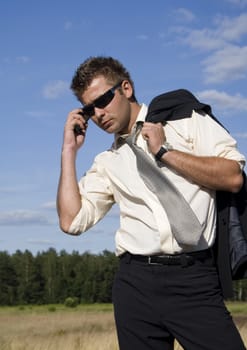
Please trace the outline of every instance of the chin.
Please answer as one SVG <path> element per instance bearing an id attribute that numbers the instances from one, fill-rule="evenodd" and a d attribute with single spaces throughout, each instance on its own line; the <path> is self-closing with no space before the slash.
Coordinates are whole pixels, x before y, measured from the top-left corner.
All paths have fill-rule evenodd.
<path id="1" fill-rule="evenodd" d="M 110 127 L 106 129 L 101 129 L 104 131 L 109 134 L 114 134 L 118 132 L 114 130 L 114 129 Z"/>
<path id="2" fill-rule="evenodd" d="M 120 129 L 119 131 L 120 128 L 116 127 L 118 126 L 111 125 L 106 129 L 104 129 L 104 131 L 110 134 L 114 134 L 119 133 Z"/>

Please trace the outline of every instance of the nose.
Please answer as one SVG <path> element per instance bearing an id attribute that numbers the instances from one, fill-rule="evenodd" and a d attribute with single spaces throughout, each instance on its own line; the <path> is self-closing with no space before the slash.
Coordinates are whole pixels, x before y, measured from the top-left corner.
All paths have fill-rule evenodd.
<path id="1" fill-rule="evenodd" d="M 94 115 L 99 121 L 101 120 L 105 113 L 104 114 L 104 109 L 96 107 L 94 109 Z"/>

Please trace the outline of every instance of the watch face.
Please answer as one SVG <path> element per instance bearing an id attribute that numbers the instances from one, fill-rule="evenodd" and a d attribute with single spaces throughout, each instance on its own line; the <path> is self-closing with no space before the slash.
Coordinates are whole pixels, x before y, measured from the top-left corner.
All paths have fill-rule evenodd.
<path id="1" fill-rule="evenodd" d="M 173 150 L 173 147 L 171 146 L 172 145 L 167 142 L 165 142 L 164 147 L 165 147 L 167 151 L 172 150 Z"/>

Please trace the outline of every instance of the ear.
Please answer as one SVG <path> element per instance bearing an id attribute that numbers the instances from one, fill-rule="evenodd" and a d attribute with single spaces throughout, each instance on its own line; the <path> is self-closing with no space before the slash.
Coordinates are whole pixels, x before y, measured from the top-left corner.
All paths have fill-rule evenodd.
<path id="1" fill-rule="evenodd" d="M 125 95 L 127 99 L 130 99 L 133 95 L 133 88 L 131 84 L 128 80 L 124 80 L 121 87 L 122 87 L 122 91 L 124 95 Z"/>

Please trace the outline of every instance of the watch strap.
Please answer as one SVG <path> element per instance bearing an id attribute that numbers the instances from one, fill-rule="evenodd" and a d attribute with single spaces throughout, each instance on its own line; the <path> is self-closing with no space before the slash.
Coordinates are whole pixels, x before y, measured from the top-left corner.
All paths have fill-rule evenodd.
<path id="1" fill-rule="evenodd" d="M 167 142 L 165 142 L 165 144 L 161 146 L 160 150 L 159 150 L 155 156 L 156 161 L 161 161 L 162 156 L 169 151 L 173 149 L 173 147 Z"/>
<path id="2" fill-rule="evenodd" d="M 162 146 L 161 146 L 160 150 L 155 154 L 155 157 L 156 161 L 160 161 L 163 155 L 168 152 L 168 149 L 166 147 Z"/>

